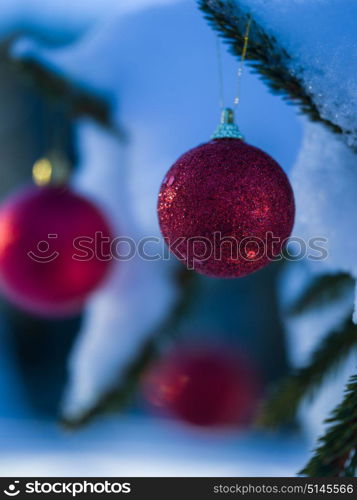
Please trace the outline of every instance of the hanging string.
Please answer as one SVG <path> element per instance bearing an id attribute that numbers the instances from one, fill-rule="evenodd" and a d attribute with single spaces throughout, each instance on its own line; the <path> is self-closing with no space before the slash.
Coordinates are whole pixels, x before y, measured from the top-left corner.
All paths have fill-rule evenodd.
<path id="1" fill-rule="evenodd" d="M 249 38 L 250 31 L 252 20 L 252 15 L 249 15 L 248 20 L 246 27 L 244 36 L 244 40 L 240 63 L 237 73 L 237 92 L 236 96 L 234 100 L 234 105 L 236 106 L 238 105 L 240 101 L 241 87 L 241 83 L 244 67 L 244 65 L 247 53 Z"/>
<path id="2" fill-rule="evenodd" d="M 235 107 L 240 103 L 241 86 L 241 81 L 243 73 L 247 52 L 248 47 L 250 30 L 253 16 L 249 15 L 243 39 L 243 45 L 241 57 L 239 66 L 237 72 L 237 92 L 233 102 Z M 224 85 L 224 81 L 222 60 L 220 40 L 218 35 L 216 39 L 217 61 L 218 70 L 219 88 L 219 105 L 221 109 L 225 109 Z"/>
<path id="3" fill-rule="evenodd" d="M 224 82 L 223 71 L 222 58 L 220 40 L 218 34 L 216 38 L 217 61 L 218 70 L 219 88 L 219 105 L 222 110 L 225 106 L 224 89 Z"/>

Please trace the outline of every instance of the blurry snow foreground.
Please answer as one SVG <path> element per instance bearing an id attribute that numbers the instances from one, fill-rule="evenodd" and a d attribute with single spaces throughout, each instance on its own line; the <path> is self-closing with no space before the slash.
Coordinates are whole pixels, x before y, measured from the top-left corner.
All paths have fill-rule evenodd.
<path id="1" fill-rule="evenodd" d="M 108 280 L 88 301 L 81 329 L 70 359 L 70 380 L 64 404 L 64 411 L 67 416 L 77 416 L 90 408 L 101 394 L 105 393 L 113 384 L 118 384 L 129 363 L 135 358 L 145 341 L 168 315 L 178 296 L 175 281 L 176 266 L 171 261 L 147 261 L 136 255 L 131 260 L 115 261 Z M 128 181 L 124 169 L 131 163 L 125 156 L 125 147 L 121 147 L 117 139 L 90 122 L 81 122 L 78 127 L 79 149 L 82 153 L 82 167 L 74 181 L 77 189 L 97 200 L 106 211 L 114 226 L 114 233 L 131 239 L 136 242 L 147 236 L 159 236 L 157 228 L 153 229 L 141 223 L 140 218 L 135 214 L 133 204 L 135 200 L 128 192 Z M 156 246 L 151 253 L 158 253 L 161 249 Z M 123 254 L 127 252 L 128 248 L 122 248 Z"/>
<path id="2" fill-rule="evenodd" d="M 108 211 L 121 233 L 137 238 L 145 234 L 158 234 L 155 209 L 158 186 L 174 155 L 181 152 L 170 128 L 165 126 L 170 118 L 167 113 L 174 98 L 185 106 L 187 78 L 181 81 L 170 75 L 171 64 L 176 64 L 174 76 L 179 68 L 187 75 L 187 53 L 190 53 L 192 67 L 200 62 L 192 57 L 191 38 L 180 37 L 176 44 L 180 49 L 182 57 L 175 57 L 179 52 L 173 41 L 172 30 L 163 19 L 159 31 L 147 30 L 152 19 L 143 20 L 137 33 L 129 35 L 120 23 L 123 13 L 118 18 L 91 31 L 79 42 L 61 50 L 44 49 L 30 41 L 22 40 L 15 46 L 14 53 L 19 57 L 31 54 L 60 68 L 69 77 L 110 95 L 118 94 L 121 106 L 118 118 L 128 129 L 130 136 L 130 153 L 106 132 L 90 122 L 79 123 L 78 132 L 82 154 L 82 167 L 76 181 L 77 187 L 99 201 Z M 234 0 L 248 10 L 290 55 L 290 69 L 301 77 L 322 116 L 341 126 L 346 131 L 345 142 L 319 125 L 306 124 L 305 139 L 292 175 L 297 207 L 296 235 L 303 238 L 324 237 L 328 239 L 329 258 L 323 262 L 305 264 L 309 270 L 303 274 L 305 287 L 316 273 L 346 271 L 357 279 L 357 236 L 355 229 L 357 172 L 356 157 L 349 147 L 357 143 L 357 92 L 355 78 L 357 67 L 357 43 L 354 22 L 357 15 L 357 4 L 352 0 L 270 0 Z M 147 263 L 136 260 L 118 265 L 105 287 L 94 295 L 86 310 L 86 317 L 70 361 L 70 381 L 64 408 L 67 417 L 77 416 L 93 405 L 103 391 L 117 381 L 140 347 L 142 342 L 165 317 L 177 298 L 171 265 Z M 303 361 L 322 335 L 329 331 L 339 317 L 337 313 L 325 318 L 320 334 L 314 335 L 316 324 L 312 318 L 305 318 L 303 326 L 290 328 L 295 351 L 304 353 L 299 362 Z M 284 290 L 294 289 L 294 277 L 286 276 Z M 200 93 L 205 92 L 205 83 L 190 78 L 190 86 L 200 86 Z M 132 37 L 126 50 L 122 40 L 124 36 Z M 153 6 L 164 2 L 146 0 L 144 4 Z M 131 176 L 126 179 L 122 176 L 125 165 Z M 183 122 L 178 124 L 183 135 L 187 133 Z M 164 100 L 167 105 L 164 113 L 159 106 Z M 144 84 L 146 100 L 140 98 Z M 312 340 L 306 346 L 306 334 Z M 197 36 L 195 44 L 204 43 Z M 132 102 L 137 100 L 135 112 Z"/>

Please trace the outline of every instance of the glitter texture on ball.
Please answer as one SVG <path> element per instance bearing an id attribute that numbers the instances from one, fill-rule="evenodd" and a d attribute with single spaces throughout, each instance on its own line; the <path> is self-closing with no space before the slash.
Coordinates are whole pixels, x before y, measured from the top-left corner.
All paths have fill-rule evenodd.
<path id="1" fill-rule="evenodd" d="M 263 151 L 246 143 L 240 139 L 216 139 L 192 149 L 181 156 L 171 168 L 164 179 L 159 193 L 158 212 L 161 231 L 171 251 L 189 268 L 207 276 L 227 278 L 243 277 L 264 267 L 281 254 L 282 248 L 293 228 L 295 209 L 293 193 L 288 178 L 278 163 Z"/>

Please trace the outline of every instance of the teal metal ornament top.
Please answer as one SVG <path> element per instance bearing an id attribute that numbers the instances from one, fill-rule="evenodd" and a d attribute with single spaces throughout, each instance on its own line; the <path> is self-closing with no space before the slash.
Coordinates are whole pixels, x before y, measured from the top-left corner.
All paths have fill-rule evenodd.
<path id="1" fill-rule="evenodd" d="M 218 139 L 227 138 L 238 139 L 245 140 L 234 120 L 234 111 L 230 108 L 223 108 L 221 115 L 221 122 L 216 129 L 214 133 L 211 137 L 211 139 Z"/>

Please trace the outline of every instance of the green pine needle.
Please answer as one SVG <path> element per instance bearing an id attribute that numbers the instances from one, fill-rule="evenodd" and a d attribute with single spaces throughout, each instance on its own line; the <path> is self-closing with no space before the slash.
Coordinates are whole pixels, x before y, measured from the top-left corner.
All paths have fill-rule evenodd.
<path id="1" fill-rule="evenodd" d="M 305 398 L 313 396 L 322 383 L 340 364 L 350 353 L 352 349 L 357 348 L 357 326 L 353 324 L 349 316 L 345 321 L 341 328 L 331 332 L 325 337 L 312 355 L 309 363 L 305 366 L 297 370 L 281 384 L 263 406 L 258 419 L 258 424 L 267 428 L 274 428 L 290 420 L 295 416 L 300 404 Z"/>
<path id="2" fill-rule="evenodd" d="M 342 402 L 333 412 L 331 417 L 325 422 L 330 424 L 326 432 L 319 440 L 320 443 L 313 456 L 300 474 L 305 476 L 312 477 L 352 476 L 356 474 L 357 458 L 357 374 L 351 377 L 346 389 L 344 398 Z"/>
<path id="3" fill-rule="evenodd" d="M 293 315 L 297 315 L 318 307 L 320 307 L 330 303 L 344 296 L 348 291 L 352 291 L 354 285 L 354 281 L 350 275 L 345 273 L 341 273 L 339 274 L 331 274 L 318 276 L 307 288 L 294 304 L 289 308 L 289 313 Z"/>

